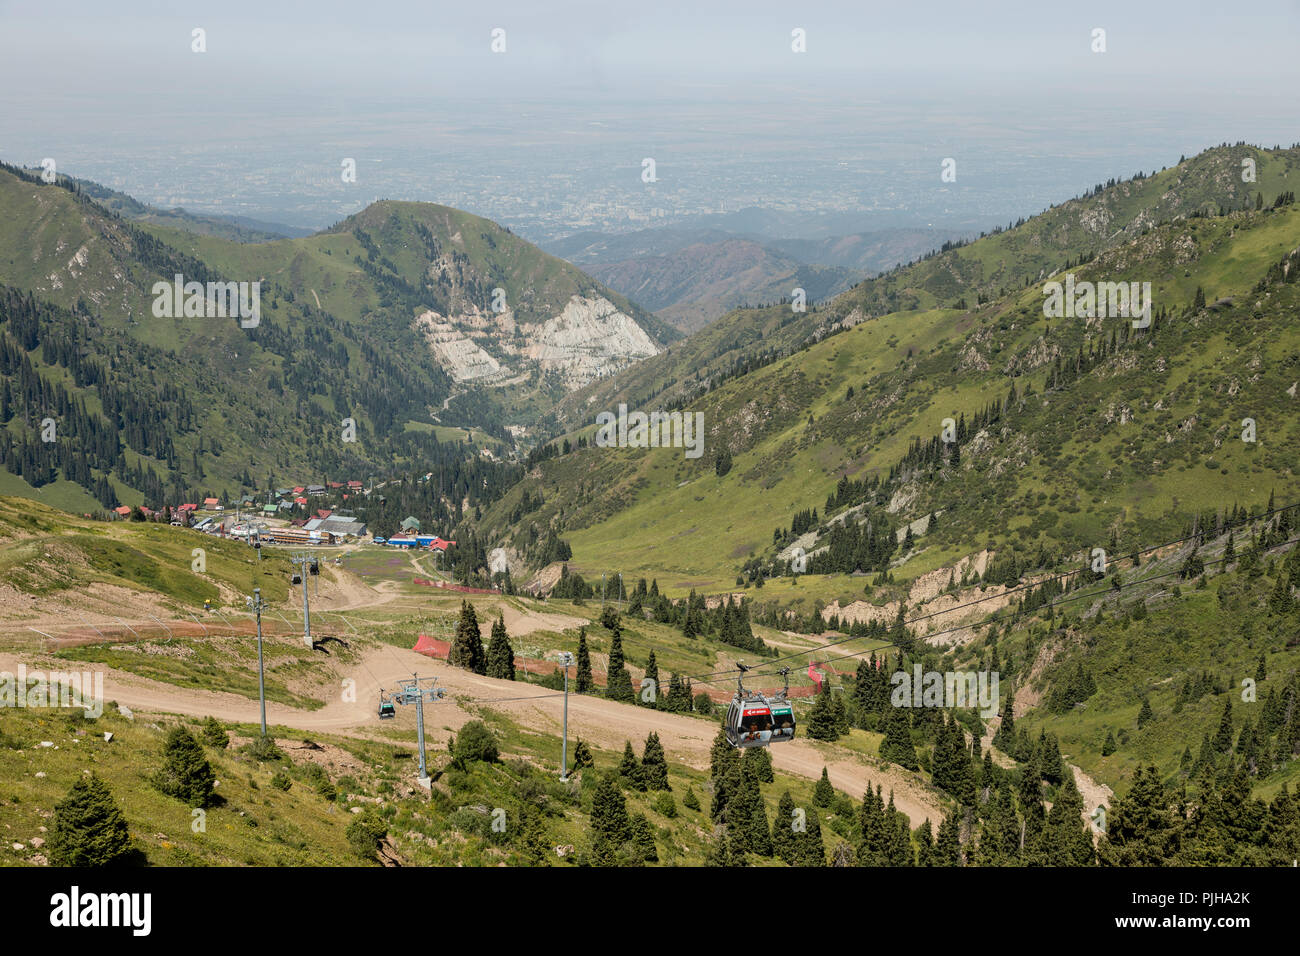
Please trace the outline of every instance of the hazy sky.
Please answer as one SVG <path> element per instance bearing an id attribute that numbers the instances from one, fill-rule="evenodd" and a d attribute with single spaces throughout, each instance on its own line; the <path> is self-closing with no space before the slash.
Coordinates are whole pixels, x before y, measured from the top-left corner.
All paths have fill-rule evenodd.
<path id="1" fill-rule="evenodd" d="M 187 162 L 231 162 L 317 133 L 321 142 L 383 144 L 394 122 L 433 133 L 455 126 L 460 147 L 482 134 L 484 167 L 518 127 L 517 150 L 545 148 L 536 120 L 559 141 L 576 129 L 575 150 L 605 129 L 599 146 L 624 149 L 635 164 L 645 138 L 661 143 L 680 131 L 730 146 L 809 138 L 830 157 L 841 132 L 858 140 L 887 114 L 894 137 L 903 110 L 909 150 L 976 138 L 987 145 L 1011 131 L 1007 148 L 1048 156 L 1099 155 L 1099 162 L 1062 184 L 1062 190 L 1168 163 L 1224 140 L 1287 144 L 1300 140 L 1299 0 L 1048 3 L 1040 2 L 818 2 L 702 0 L 467 2 L 454 4 L 427 0 L 223 0 L 215 3 L 0 0 L 0 159 L 31 165 L 56 152 L 64 172 L 93 175 L 156 200 L 185 193 Z M 176 153 L 176 174 L 168 181 L 132 173 L 132 150 Z M 791 30 L 806 30 L 807 53 L 791 52 Z M 191 30 L 205 29 L 207 53 L 191 52 Z M 1106 53 L 1091 52 L 1093 29 L 1105 29 Z M 490 50 L 495 28 L 505 30 L 506 53 Z M 533 109 L 531 125 L 517 119 Z"/>

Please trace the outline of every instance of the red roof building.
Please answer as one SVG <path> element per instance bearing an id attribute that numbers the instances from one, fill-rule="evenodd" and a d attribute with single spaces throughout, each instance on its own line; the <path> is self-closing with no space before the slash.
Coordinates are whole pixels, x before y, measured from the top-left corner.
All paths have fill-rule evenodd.
<path id="1" fill-rule="evenodd" d="M 214 497 L 204 498 L 203 506 L 207 510 L 220 510 L 220 502 L 218 498 Z"/>

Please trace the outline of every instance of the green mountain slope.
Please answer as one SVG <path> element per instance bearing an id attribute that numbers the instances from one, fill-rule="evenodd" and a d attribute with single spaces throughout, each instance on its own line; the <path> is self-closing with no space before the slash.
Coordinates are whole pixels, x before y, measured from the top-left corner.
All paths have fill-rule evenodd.
<path id="1" fill-rule="evenodd" d="M 439 426 L 473 427 L 512 444 L 504 424 L 538 418 L 581 376 L 604 373 L 640 354 L 652 354 L 673 332 L 597 282 L 485 220 L 442 207 L 382 202 L 318 236 L 261 243 L 238 242 L 153 223 L 134 223 L 95 203 L 75 180 L 46 184 L 29 172 L 4 166 L 0 170 L 0 303 L 0 334 L 7 334 L 3 459 L 13 476 L 6 488 L 22 495 L 65 480 L 85 492 L 62 494 L 57 502 L 73 507 L 191 500 L 200 493 L 263 490 L 272 474 L 302 482 L 428 468 L 476 457 L 477 451 L 436 441 Z M 261 322 L 249 329 L 228 318 L 156 317 L 154 284 L 180 274 L 188 281 L 261 282 Z M 513 378 L 484 385 L 461 378 L 436 350 L 428 327 L 415 319 L 437 309 L 465 327 L 452 335 L 512 362 Z M 510 308 L 508 331 L 475 327 L 498 286 Z M 57 422 L 57 441 L 39 441 L 42 421 Z"/>
<path id="2" fill-rule="evenodd" d="M 947 309 L 894 313 L 868 321 L 726 383 L 687 406 L 705 417 L 705 455 L 693 461 L 677 449 L 639 450 L 585 447 L 540 463 L 525 485 L 484 516 L 487 529 L 503 534 L 527 488 L 530 502 L 544 501 L 515 524 L 556 527 L 573 544 L 576 566 L 661 575 L 683 587 L 729 587 L 751 556 L 775 570 L 777 550 L 794 542 L 796 512 L 818 509 L 820 521 L 854 506 L 902 532 L 904 523 L 943 515 L 897 574 L 918 574 L 984 548 L 1043 548 L 1055 553 L 1160 533 L 1197 510 L 1300 493 L 1295 464 L 1300 344 L 1293 266 L 1281 263 L 1300 243 L 1300 211 L 1285 207 L 1180 220 L 1156 227 L 1072 270 L 1079 281 L 1149 281 L 1157 313 L 1152 329 L 1137 330 L 1128 319 L 1045 319 L 1041 285 L 1013 292 L 972 311 Z M 845 577 L 829 585 L 825 600 L 863 587 Z M 954 421 L 956 455 L 938 439 L 948 417 Z M 1241 440 L 1247 417 L 1255 422 L 1256 441 Z M 804 542 L 809 550 L 830 543 L 825 533 Z M 720 475 L 717 460 L 725 455 L 731 467 Z"/>
<path id="3" fill-rule="evenodd" d="M 1156 224 L 1196 214 L 1244 209 L 1262 195 L 1271 203 L 1281 192 L 1294 191 L 1300 178 L 1300 149 L 1266 149 L 1241 144 L 1213 148 L 1160 172 L 1096 187 L 1086 195 L 1057 205 L 1030 219 L 966 245 L 950 248 L 862 283 L 830 302 L 798 314 L 787 305 L 731 312 L 683 344 L 571 396 L 559 413 L 568 428 L 582 427 L 588 408 L 612 408 L 621 400 L 635 407 L 666 406 L 687 400 L 741 370 L 815 341 L 840 325 L 895 312 L 979 304 L 1040 281 L 1059 270 L 1138 237 Z M 1244 160 L 1254 162 L 1254 182 L 1242 181 Z"/>

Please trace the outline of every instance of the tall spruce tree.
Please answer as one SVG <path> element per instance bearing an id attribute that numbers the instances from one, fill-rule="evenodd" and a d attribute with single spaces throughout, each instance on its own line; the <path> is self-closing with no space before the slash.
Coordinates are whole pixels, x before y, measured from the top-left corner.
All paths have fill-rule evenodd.
<path id="1" fill-rule="evenodd" d="M 668 774 L 668 766 L 664 749 L 657 733 L 652 731 L 646 739 L 641 760 L 642 779 L 648 791 L 671 791 Z"/>
<path id="2" fill-rule="evenodd" d="M 590 654 L 587 641 L 586 626 L 580 628 L 578 648 L 576 658 L 575 690 L 579 693 L 589 692 L 594 686 L 592 674 Z"/>
<path id="3" fill-rule="evenodd" d="M 499 616 L 493 625 L 485 663 L 486 676 L 507 680 L 515 680 L 514 652 L 509 642 L 503 616 Z"/>
<path id="4" fill-rule="evenodd" d="M 606 695 L 609 699 L 627 702 L 633 701 L 635 696 L 630 675 L 626 669 L 621 639 L 621 629 L 616 622 L 612 630 L 607 679 Z"/>
<path id="5" fill-rule="evenodd" d="M 619 862 L 619 851 L 630 835 L 631 824 L 624 797 L 615 774 L 608 773 L 601 776 L 593 793 L 590 823 L 593 834 L 592 858 L 594 865 L 613 866 Z"/>
<path id="6" fill-rule="evenodd" d="M 822 808 L 830 807 L 835 797 L 835 791 L 829 779 L 827 769 L 824 765 L 821 776 L 814 787 L 813 798 L 813 805 Z"/>
<path id="7" fill-rule="evenodd" d="M 886 722 L 885 736 L 879 747 L 880 759 L 895 763 L 906 769 L 913 770 L 919 769 L 919 764 L 912 739 L 908 714 L 906 708 L 892 708 Z"/>
<path id="8" fill-rule="evenodd" d="M 824 677 L 807 722 L 807 736 L 813 739 L 829 741 L 835 741 L 840 737 L 833 705 L 831 701 L 832 694 L 828 675 Z"/>
<path id="9" fill-rule="evenodd" d="M 449 664 L 480 674 L 486 675 L 486 657 L 483 647 L 476 613 L 472 604 L 467 600 L 462 600 L 462 606 L 456 634 L 449 652 Z"/>
<path id="10" fill-rule="evenodd" d="M 780 799 L 771 831 L 771 840 L 774 856 L 791 866 L 798 865 L 800 858 L 800 851 L 796 827 L 802 828 L 803 824 L 796 812 L 796 808 L 790 792 L 786 789 Z"/>

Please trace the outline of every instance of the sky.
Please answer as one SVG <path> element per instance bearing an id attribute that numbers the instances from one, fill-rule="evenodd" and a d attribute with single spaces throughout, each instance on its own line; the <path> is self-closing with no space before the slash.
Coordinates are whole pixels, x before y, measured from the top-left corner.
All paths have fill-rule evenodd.
<path id="1" fill-rule="evenodd" d="M 623 4 L 562 0 L 467 3 L 333 0 L 37 3 L 0 0 L 0 160 L 33 165 L 57 151 L 63 171 L 90 175 L 155 202 L 187 194 L 186 185 L 202 180 L 202 165 L 250 158 L 250 175 L 267 176 L 267 154 L 283 140 L 286 162 L 298 163 L 304 139 L 383 146 L 397 124 L 406 147 L 436 152 L 454 127 L 457 147 L 480 145 L 485 169 L 504 151 L 556 150 L 561 166 L 595 145 L 635 156 L 647 142 L 712 141 L 734 151 L 769 146 L 774 140 L 811 141 L 828 155 L 879 127 L 883 150 L 905 129 L 904 151 L 976 141 L 993 151 L 1004 137 L 1018 162 L 1098 153 L 1096 166 L 1063 174 L 1062 192 L 1106 174 L 1124 176 L 1224 141 L 1288 144 L 1300 140 L 1300 58 L 1295 55 L 1300 0 L 1245 3 L 1197 0 L 1082 4 L 930 2 L 915 3 L 670 0 Z M 143 157 L 175 156 L 173 174 L 131 161 L 134 149 Z M 194 29 L 205 31 L 206 53 L 192 51 Z M 804 30 L 806 53 L 792 51 L 793 30 Z M 493 30 L 504 30 L 505 51 L 492 52 Z M 1093 52 L 1097 29 L 1105 30 L 1105 53 Z"/>

